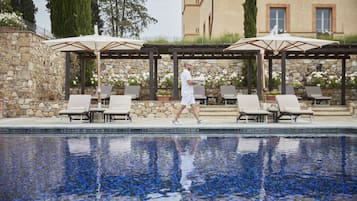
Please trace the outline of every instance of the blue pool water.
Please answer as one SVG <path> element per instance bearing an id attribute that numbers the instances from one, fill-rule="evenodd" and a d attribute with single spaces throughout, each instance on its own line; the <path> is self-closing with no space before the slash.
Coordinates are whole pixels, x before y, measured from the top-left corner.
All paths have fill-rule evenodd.
<path id="1" fill-rule="evenodd" d="M 290 138 L 282 137 L 249 138 L 245 137 L 83 137 L 3 137 L 0 140 L 0 201 L 39 200 L 273 200 L 357 200 L 357 137 Z"/>

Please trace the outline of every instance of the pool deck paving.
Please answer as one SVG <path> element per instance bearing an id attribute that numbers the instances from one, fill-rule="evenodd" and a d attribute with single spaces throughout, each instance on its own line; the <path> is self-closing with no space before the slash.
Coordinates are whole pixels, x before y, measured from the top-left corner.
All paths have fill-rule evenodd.
<path id="1" fill-rule="evenodd" d="M 279 123 L 270 122 L 266 123 L 249 122 L 241 121 L 238 124 L 234 118 L 203 118 L 203 124 L 197 124 L 194 118 L 184 118 L 180 119 L 180 125 L 172 125 L 172 119 L 164 118 L 133 118 L 132 122 L 125 120 L 118 120 L 108 123 L 104 123 L 102 119 L 95 120 L 94 124 L 86 121 L 73 120 L 71 123 L 67 117 L 63 116 L 62 117 L 44 118 L 6 118 L 0 119 L 0 134 L 26 134 L 39 133 L 43 134 L 48 133 L 71 134 L 119 134 L 123 133 L 130 134 L 176 134 L 178 133 L 191 134 L 269 134 L 299 135 L 316 133 L 323 134 L 340 134 L 357 135 L 357 117 L 347 116 L 338 117 L 338 116 L 329 117 L 323 116 L 314 117 L 312 122 L 304 118 L 298 118 L 297 122 L 292 122 L 288 120 L 279 121 Z"/>

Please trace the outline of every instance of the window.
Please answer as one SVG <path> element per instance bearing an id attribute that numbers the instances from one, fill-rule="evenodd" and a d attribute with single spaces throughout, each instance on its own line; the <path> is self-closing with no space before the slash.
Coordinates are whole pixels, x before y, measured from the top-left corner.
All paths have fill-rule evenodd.
<path id="1" fill-rule="evenodd" d="M 206 30 L 205 31 L 206 27 L 205 23 L 203 23 L 203 35 L 205 38 L 205 34 Z"/>
<path id="2" fill-rule="evenodd" d="M 211 16 L 209 16 L 208 21 L 208 28 L 209 36 L 211 37 L 212 30 L 211 21 Z"/>
<path id="3" fill-rule="evenodd" d="M 316 32 L 319 33 L 330 33 L 331 31 L 331 9 L 329 8 L 317 8 L 316 11 Z"/>
<path id="4" fill-rule="evenodd" d="M 279 34 L 280 33 L 282 33 L 286 31 L 286 12 L 285 8 L 270 8 L 270 30 L 272 30 L 273 29 L 275 25 L 277 25 Z"/>

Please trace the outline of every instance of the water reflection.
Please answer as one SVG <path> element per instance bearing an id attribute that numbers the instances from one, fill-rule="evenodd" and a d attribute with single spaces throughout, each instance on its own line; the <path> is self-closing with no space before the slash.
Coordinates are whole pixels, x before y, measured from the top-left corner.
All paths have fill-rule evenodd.
<path id="1" fill-rule="evenodd" d="M 306 138 L 288 138 L 280 137 L 258 138 L 228 137 L 104 137 L 78 138 L 44 137 L 0 137 L 0 200 L 138 200 L 266 200 L 293 199 L 298 200 L 309 198 L 320 200 L 357 200 L 357 137 Z"/>

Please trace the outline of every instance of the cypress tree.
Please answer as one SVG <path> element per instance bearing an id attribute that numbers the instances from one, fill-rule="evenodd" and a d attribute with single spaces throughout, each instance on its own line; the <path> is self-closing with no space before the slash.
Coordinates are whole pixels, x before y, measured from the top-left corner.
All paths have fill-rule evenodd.
<path id="1" fill-rule="evenodd" d="M 92 1 L 84 0 L 49 0 L 47 5 L 50 11 L 51 26 L 52 32 L 55 36 L 62 37 L 71 37 L 75 36 L 93 34 L 92 17 Z"/>
<path id="2" fill-rule="evenodd" d="M 243 3 L 244 11 L 244 34 L 245 38 L 254 37 L 256 36 L 256 19 L 257 13 L 256 0 L 247 0 Z M 243 64 L 242 72 L 244 76 L 245 80 L 244 78 L 243 82 L 246 87 L 248 82 L 247 79 L 247 74 L 248 62 L 246 59 Z M 257 66 L 256 62 L 253 62 L 252 77 L 252 85 L 255 86 L 256 82 L 256 78 Z"/>
<path id="3" fill-rule="evenodd" d="M 47 7 L 50 11 L 51 26 L 53 35 L 60 37 L 76 37 L 74 36 L 93 34 L 92 15 L 92 0 L 47 0 Z M 88 61 L 86 69 L 86 84 L 90 83 L 90 79 L 92 76 L 93 70 L 95 65 L 93 61 Z M 81 75 L 75 75 L 79 77 Z"/>
<path id="4" fill-rule="evenodd" d="M 256 19 L 257 13 L 256 0 L 246 0 L 244 4 L 243 3 L 244 11 L 244 35 L 246 38 L 251 37 L 255 37 L 256 35 Z"/>

